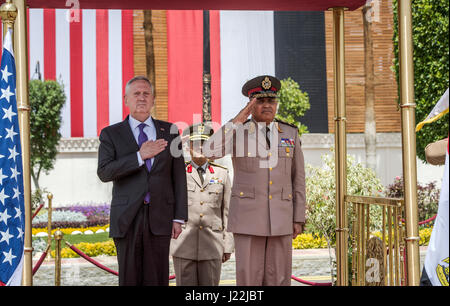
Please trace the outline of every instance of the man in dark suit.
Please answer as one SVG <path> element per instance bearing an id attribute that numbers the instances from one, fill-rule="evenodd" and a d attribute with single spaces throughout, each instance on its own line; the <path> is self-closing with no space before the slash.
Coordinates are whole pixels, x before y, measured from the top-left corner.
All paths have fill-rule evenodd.
<path id="1" fill-rule="evenodd" d="M 113 182 L 110 218 L 110 234 L 116 246 L 119 268 L 119 285 L 168 285 L 169 269 L 169 247 L 171 238 L 176 239 L 181 232 L 181 224 L 188 220 L 186 181 L 184 158 L 181 152 L 181 142 L 178 132 L 178 128 L 170 123 L 151 118 L 151 111 L 154 104 L 153 87 L 147 77 L 135 77 L 127 83 L 124 100 L 131 114 L 123 121 L 107 127 L 101 130 L 97 174 L 102 182 Z"/>

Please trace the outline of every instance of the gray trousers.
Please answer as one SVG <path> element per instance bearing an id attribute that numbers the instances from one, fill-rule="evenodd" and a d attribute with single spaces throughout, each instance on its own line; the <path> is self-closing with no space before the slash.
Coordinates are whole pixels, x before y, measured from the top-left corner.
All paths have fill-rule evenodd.
<path id="1" fill-rule="evenodd" d="M 201 261 L 186 259 L 177 257 L 173 257 L 173 261 L 176 279 L 176 286 L 218 286 L 220 279 L 222 262 L 220 259 L 206 260 L 201 260 Z"/>

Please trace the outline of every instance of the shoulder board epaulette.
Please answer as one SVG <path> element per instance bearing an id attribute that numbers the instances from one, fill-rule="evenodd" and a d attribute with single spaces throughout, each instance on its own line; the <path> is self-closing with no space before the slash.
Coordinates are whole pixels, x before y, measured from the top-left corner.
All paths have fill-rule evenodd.
<path id="1" fill-rule="evenodd" d="M 216 163 L 210 162 L 209 163 L 209 164 L 214 166 L 222 168 L 226 170 L 228 170 L 228 168 L 227 167 Z"/>
<path id="2" fill-rule="evenodd" d="M 275 118 L 275 121 L 280 123 L 285 124 L 294 128 L 298 129 L 298 127 L 294 124 L 286 122 L 277 118 Z"/>

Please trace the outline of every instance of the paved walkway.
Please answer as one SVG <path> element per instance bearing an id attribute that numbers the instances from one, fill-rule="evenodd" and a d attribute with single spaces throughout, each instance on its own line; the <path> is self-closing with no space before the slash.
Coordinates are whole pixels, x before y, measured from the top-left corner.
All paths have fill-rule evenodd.
<path id="1" fill-rule="evenodd" d="M 62 259 L 62 263 L 61 284 L 72 286 L 117 286 L 117 276 L 107 272 L 95 266 L 82 258 L 74 258 L 70 259 Z M 297 277 L 310 282 L 331 282 L 329 249 L 308 249 L 306 250 L 293 250 L 293 257 L 292 274 Z M 40 286 L 54 286 L 54 259 L 49 259 L 44 261 L 42 265 L 33 278 L 33 285 Z M 222 269 L 220 285 L 225 286 L 233 286 L 236 284 L 235 279 L 235 259 L 233 254 L 228 262 L 223 264 Z M 117 258 L 114 256 L 100 256 L 93 259 L 113 270 L 117 272 Z M 421 247 L 421 267 L 426 253 L 426 247 Z M 291 285 L 296 286 L 307 286 L 292 279 Z M 172 262 L 170 259 L 170 275 L 174 274 Z M 40 255 L 36 254 L 34 259 L 33 266 L 35 265 Z M 171 286 L 175 286 L 175 279 L 169 282 Z M 334 260 L 334 249 L 332 249 L 332 256 Z"/>

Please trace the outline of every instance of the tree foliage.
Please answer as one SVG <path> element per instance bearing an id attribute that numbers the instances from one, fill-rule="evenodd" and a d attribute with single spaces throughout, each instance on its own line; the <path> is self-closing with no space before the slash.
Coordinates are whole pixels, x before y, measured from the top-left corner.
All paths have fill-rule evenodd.
<path id="1" fill-rule="evenodd" d="M 417 122 L 424 120 L 448 87 L 449 81 L 449 0 L 412 0 L 413 41 L 414 51 L 413 55 L 414 67 L 414 79 L 415 101 L 417 106 L 415 113 Z M 416 134 L 416 144 L 417 156 L 426 163 L 424 151 L 427 144 L 444 138 L 448 135 L 449 127 L 449 117 L 446 115 L 434 123 L 425 125 L 421 131 Z M 397 75 L 397 80 L 399 79 L 398 52 L 398 31 L 397 0 L 394 0 L 394 42 L 396 58 L 394 62 L 394 68 Z"/>
<path id="2" fill-rule="evenodd" d="M 299 122 L 298 118 L 303 116 L 306 111 L 310 109 L 309 97 L 307 93 L 301 91 L 298 83 L 293 80 L 290 77 L 281 81 L 281 88 L 278 94 L 279 106 L 277 114 L 277 118 L 286 122 L 293 124 L 297 126 L 299 130 L 299 134 L 307 133 L 308 131 L 307 127 Z"/>
<path id="3" fill-rule="evenodd" d="M 66 99 L 63 87 L 58 82 L 50 80 L 45 81 L 37 80 L 31 80 L 29 83 L 29 97 L 31 109 L 30 116 L 30 153 L 31 173 L 36 189 L 40 189 L 38 181 L 42 170 L 46 173 L 53 169 L 54 163 L 57 153 L 57 146 L 61 136 L 59 132 L 62 120 L 61 115 L 61 111 Z"/>

